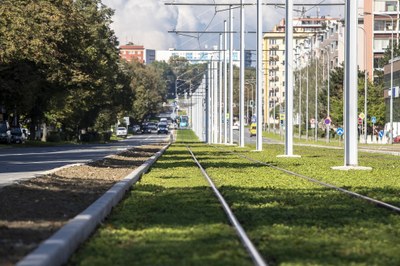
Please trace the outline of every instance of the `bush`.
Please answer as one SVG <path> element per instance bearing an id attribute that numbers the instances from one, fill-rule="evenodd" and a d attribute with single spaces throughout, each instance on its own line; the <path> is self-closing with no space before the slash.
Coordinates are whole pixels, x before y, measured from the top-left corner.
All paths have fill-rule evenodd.
<path id="1" fill-rule="evenodd" d="M 86 132 L 88 133 L 82 134 L 80 136 L 80 141 L 85 142 L 96 142 L 105 141 L 109 141 L 111 137 L 111 132 Z"/>
<path id="2" fill-rule="evenodd" d="M 62 141 L 62 137 L 60 133 L 61 132 L 50 132 L 47 137 L 47 141 L 50 142 L 58 142 Z"/>

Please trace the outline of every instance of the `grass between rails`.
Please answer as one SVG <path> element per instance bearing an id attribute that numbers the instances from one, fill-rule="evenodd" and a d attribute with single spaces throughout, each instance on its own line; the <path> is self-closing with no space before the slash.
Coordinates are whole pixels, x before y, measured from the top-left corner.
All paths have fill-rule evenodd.
<path id="1" fill-rule="evenodd" d="M 217 200 L 190 156 L 184 144 L 176 143 L 164 154 L 152 168 L 133 189 L 128 197 L 114 210 L 112 214 L 92 237 L 70 261 L 69 265 L 251 265 L 251 260 L 242 246 L 234 231 L 230 226 Z M 193 137 L 191 131 L 179 131 L 180 135 L 187 135 L 183 138 Z"/>
<path id="2" fill-rule="evenodd" d="M 189 145 L 215 182 L 254 243 L 270 265 L 400 265 L 400 255 L 397 248 L 400 244 L 400 216 L 391 212 L 299 178 L 288 175 L 268 167 L 256 165 L 227 151 L 220 150 L 196 142 L 190 138 L 190 131 L 179 131 L 179 138 Z M 70 264 L 93 265 L 135 265 L 247 265 L 251 263 L 232 231 L 207 185 L 196 169 L 182 142 L 172 146 L 135 188 L 129 197 L 122 203 L 94 237 L 72 260 Z M 395 203 L 399 190 L 396 176 L 391 179 L 393 171 L 387 171 L 379 181 L 374 180 L 373 172 L 381 173 L 387 166 L 397 170 L 394 157 L 370 154 L 361 157 L 360 164 L 375 167 L 372 172 L 343 172 L 330 170 L 330 166 L 343 165 L 343 154 L 339 151 L 306 147 L 296 149 L 296 153 L 303 156 L 299 159 L 282 159 L 275 156 L 283 153 L 283 145 L 264 146 L 264 152 L 258 153 L 249 152 L 253 147 L 242 149 L 225 147 L 272 164 L 311 176 L 324 178 L 351 189 L 371 192 L 390 199 Z"/>

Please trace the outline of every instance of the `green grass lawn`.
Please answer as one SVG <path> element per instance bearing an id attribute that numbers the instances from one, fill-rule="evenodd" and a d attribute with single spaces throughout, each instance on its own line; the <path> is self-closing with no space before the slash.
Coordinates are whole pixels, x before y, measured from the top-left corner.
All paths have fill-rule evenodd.
<path id="1" fill-rule="evenodd" d="M 86 243 L 83 247 L 70 261 L 70 265 L 216 265 L 251 265 L 251 260 L 227 220 L 218 202 L 210 188 L 191 158 L 184 144 L 178 143 L 171 147 L 133 189 L 126 199 L 119 205 L 90 241 Z M 192 131 L 180 130 L 178 134 L 182 135 Z"/>
<path id="2" fill-rule="evenodd" d="M 185 145 L 189 145 L 230 205 L 238 219 L 262 255 L 270 265 L 400 265 L 400 215 L 346 195 L 269 167 L 257 165 L 229 152 L 233 150 L 274 165 L 285 168 L 399 205 L 399 175 L 397 157 L 360 153 L 360 164 L 373 167 L 373 171 L 334 171 L 329 167 L 343 165 L 343 151 L 308 147 L 296 147 L 296 153 L 303 156 L 297 159 L 277 158 L 277 154 L 284 154 L 283 145 L 266 145 L 263 152 L 252 152 L 253 148 L 223 147 L 223 150 L 196 142 L 190 130 L 179 130 L 178 141 L 159 160 L 105 222 L 91 240 L 85 244 L 69 263 L 73 265 L 250 265 L 251 262 L 232 229 L 228 224 L 220 206 L 187 152 Z"/>

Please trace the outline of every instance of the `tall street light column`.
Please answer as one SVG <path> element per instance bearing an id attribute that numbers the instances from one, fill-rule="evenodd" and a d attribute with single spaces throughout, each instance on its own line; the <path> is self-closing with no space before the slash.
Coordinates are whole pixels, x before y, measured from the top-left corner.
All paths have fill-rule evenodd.
<path id="1" fill-rule="evenodd" d="M 263 69 L 263 63 L 262 59 L 263 53 L 262 39 L 263 35 L 262 24 L 262 0 L 257 0 L 257 65 L 256 69 L 257 69 L 256 81 L 257 85 L 256 102 L 256 124 L 257 122 L 256 131 L 256 151 L 262 151 L 262 95 L 262 91 Z"/>

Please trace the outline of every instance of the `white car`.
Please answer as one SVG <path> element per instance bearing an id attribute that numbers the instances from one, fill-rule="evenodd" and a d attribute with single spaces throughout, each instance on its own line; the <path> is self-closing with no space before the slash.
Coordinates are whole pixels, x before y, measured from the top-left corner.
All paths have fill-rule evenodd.
<path id="1" fill-rule="evenodd" d="M 126 137 L 128 132 L 127 129 L 128 128 L 122 127 L 118 127 L 116 131 L 116 136 L 122 137 Z"/>

